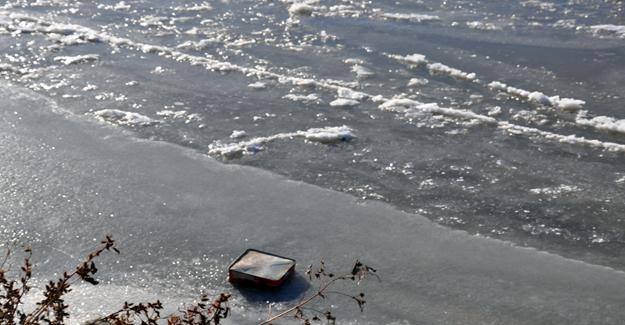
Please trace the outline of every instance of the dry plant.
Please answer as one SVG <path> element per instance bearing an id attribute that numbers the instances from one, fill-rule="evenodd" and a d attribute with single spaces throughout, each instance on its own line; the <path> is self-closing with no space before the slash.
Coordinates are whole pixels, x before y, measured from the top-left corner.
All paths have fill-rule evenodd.
<path id="1" fill-rule="evenodd" d="M 9 248 L 0 266 L 0 325 L 32 325 L 41 324 L 62 325 L 67 323 L 69 307 L 63 297 L 72 290 L 71 286 L 77 281 L 84 281 L 95 286 L 99 283 L 94 277 L 98 270 L 94 260 L 109 250 L 120 253 L 112 236 L 106 236 L 99 247 L 85 257 L 84 261 L 71 272 L 65 272 L 57 281 L 50 281 L 45 287 L 42 299 L 31 312 L 23 311 L 24 296 L 31 290 L 29 283 L 32 277 L 32 249 L 26 248 L 24 260 L 19 272 L 19 280 L 10 280 L 7 275 L 11 272 L 7 262 L 12 254 Z M 85 325 L 105 324 L 122 325 L 155 325 L 159 324 L 178 325 L 218 325 L 224 319 L 230 316 L 231 311 L 228 305 L 231 294 L 222 293 L 212 300 L 206 295 L 201 296 L 199 301 L 172 314 L 162 316 L 163 306 L 161 302 L 135 303 L 124 302 L 122 308 L 108 315 Z M 335 324 L 336 317 L 328 310 L 324 311 L 311 307 L 314 302 L 325 299 L 327 295 L 338 295 L 347 297 L 355 302 L 362 312 L 365 302 L 363 293 L 352 295 L 339 291 L 330 290 L 338 281 L 351 281 L 358 283 L 370 274 L 377 276 L 374 269 L 357 261 L 349 273 L 339 276 L 327 272 L 323 262 L 317 267 L 310 266 L 306 273 L 311 281 L 319 282 L 319 286 L 313 294 L 303 299 L 293 306 L 278 314 L 269 316 L 267 320 L 260 323 L 260 325 L 272 324 L 276 321 L 288 317 L 293 317 L 307 324 L 324 320 L 329 324 Z"/>
<path id="2" fill-rule="evenodd" d="M 310 306 L 317 300 L 324 300 L 329 295 L 337 295 L 346 297 L 354 301 L 362 312 L 366 303 L 365 296 L 363 292 L 353 295 L 340 291 L 330 290 L 337 282 L 346 281 L 351 281 L 357 284 L 370 275 L 380 278 L 375 274 L 376 270 L 364 264 L 357 260 L 349 273 L 337 276 L 333 273 L 327 271 L 325 264 L 322 260 L 318 266 L 310 265 L 306 272 L 310 281 L 318 282 L 318 286 L 314 293 L 309 296 L 302 299 L 295 305 L 275 315 L 271 316 L 267 319 L 258 325 L 266 325 L 273 324 L 276 320 L 290 316 L 303 322 L 303 324 L 307 325 L 324 320 L 329 324 L 335 324 L 336 318 L 328 308 L 322 310 Z"/>

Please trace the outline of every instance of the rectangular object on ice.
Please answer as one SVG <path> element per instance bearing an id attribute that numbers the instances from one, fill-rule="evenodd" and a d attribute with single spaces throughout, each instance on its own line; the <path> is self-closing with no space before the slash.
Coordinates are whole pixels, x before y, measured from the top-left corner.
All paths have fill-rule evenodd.
<path id="1" fill-rule="evenodd" d="M 269 287 L 276 287 L 281 285 L 294 271 L 296 262 L 292 259 L 261 251 L 253 249 L 248 249 L 239 257 L 233 262 L 229 268 L 229 281 L 235 283 L 245 283 Z"/>

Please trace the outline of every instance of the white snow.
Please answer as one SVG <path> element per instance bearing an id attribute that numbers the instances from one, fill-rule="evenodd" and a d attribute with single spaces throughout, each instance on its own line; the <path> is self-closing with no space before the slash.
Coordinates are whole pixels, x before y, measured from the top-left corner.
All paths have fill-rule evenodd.
<path id="1" fill-rule="evenodd" d="M 259 81 L 249 84 L 248 85 L 249 88 L 255 89 L 259 90 L 264 89 L 267 87 L 266 83 Z"/>
<path id="2" fill-rule="evenodd" d="M 361 65 L 357 64 L 353 66 L 352 66 L 351 70 L 356 74 L 357 78 L 361 79 L 365 79 L 373 77 L 375 73 L 369 69 Z"/>
<path id="3" fill-rule="evenodd" d="M 594 35 L 601 37 L 609 36 L 613 36 L 621 38 L 625 38 L 625 25 L 601 24 L 603 25 L 597 25 L 589 26 L 589 28 Z"/>
<path id="4" fill-rule="evenodd" d="M 357 100 L 344 98 L 338 98 L 328 104 L 333 107 L 344 107 L 355 106 L 361 103 Z"/>
<path id="5" fill-rule="evenodd" d="M 159 121 L 150 118 L 144 115 L 138 113 L 125 111 L 117 109 L 105 109 L 96 111 L 92 114 L 104 121 L 116 124 L 130 126 L 149 126 L 154 125 L 159 123 Z"/>
<path id="6" fill-rule="evenodd" d="M 320 104 L 321 100 L 318 94 L 314 93 L 309 94 L 305 95 L 301 94 L 295 94 L 291 93 L 291 94 L 284 95 L 283 98 L 288 99 L 294 101 L 309 103 L 310 102 L 316 102 Z"/>
<path id="7" fill-rule="evenodd" d="M 54 61 L 59 62 L 60 62 L 65 65 L 77 64 L 82 63 L 86 63 L 96 61 L 99 59 L 99 55 L 95 54 L 85 54 L 87 55 L 67 56 L 58 56 L 54 58 Z"/>
<path id="8" fill-rule="evenodd" d="M 582 191 L 578 186 L 562 184 L 556 187 L 534 188 L 529 190 L 530 193 L 538 195 L 557 196 L 563 194 L 572 193 Z"/>
<path id="9" fill-rule="evenodd" d="M 585 112 L 581 112 L 577 116 L 575 122 L 579 125 L 585 126 L 592 127 L 598 130 L 619 133 L 625 134 L 625 119 L 617 119 L 613 117 L 603 116 L 597 116 L 590 119 L 585 118 L 586 114 Z"/>
<path id="10" fill-rule="evenodd" d="M 232 139 L 238 139 L 246 136 L 247 134 L 247 132 L 242 130 L 233 130 L 230 136 L 228 136 Z"/>
<path id="11" fill-rule="evenodd" d="M 201 3 L 189 5 L 174 7 L 174 11 L 185 12 L 194 12 L 211 11 L 213 8 L 211 4 L 207 2 L 203 2 Z"/>
<path id="12" fill-rule="evenodd" d="M 419 66 L 427 64 L 428 62 L 425 55 L 415 53 L 415 54 L 406 55 L 406 56 L 391 54 L 387 54 L 388 57 L 410 65 Z"/>
<path id="13" fill-rule="evenodd" d="M 350 89 L 345 87 L 341 87 L 337 89 L 337 94 L 339 98 L 352 99 L 352 100 L 361 101 L 366 99 L 370 96 L 368 94 Z"/>
<path id="14" fill-rule="evenodd" d="M 308 4 L 304 3 L 293 3 L 288 9 L 289 14 L 293 15 L 308 16 L 312 15 L 314 11 L 314 7 Z"/>
<path id="15" fill-rule="evenodd" d="M 504 92 L 509 94 L 543 106 L 549 106 L 563 110 L 574 111 L 581 109 L 585 105 L 585 101 L 577 99 L 567 98 L 562 98 L 559 96 L 548 96 L 541 92 L 537 91 L 532 92 L 522 89 L 509 86 L 499 81 L 492 81 L 487 86 L 491 89 Z"/>
<path id="16" fill-rule="evenodd" d="M 524 126 L 512 124 L 508 122 L 500 121 L 502 122 L 498 122 L 498 128 L 514 135 L 523 135 L 532 138 L 537 137 L 540 139 L 544 139 L 574 145 L 581 145 L 613 152 L 625 152 L 625 145 L 623 144 L 592 139 L 587 139 L 584 137 L 577 136 L 573 134 L 571 135 L 565 135 Z"/>
<path id="17" fill-rule="evenodd" d="M 419 86 L 427 85 L 429 82 L 429 80 L 424 78 L 412 78 L 408 81 L 407 85 L 408 87 Z"/>
<path id="18" fill-rule="evenodd" d="M 381 17 L 389 19 L 399 20 L 403 20 L 415 22 L 428 22 L 441 20 L 439 16 L 427 14 L 407 13 L 381 13 Z"/>
<path id="19" fill-rule="evenodd" d="M 470 22 L 466 22 L 467 27 L 472 29 L 481 30 L 502 30 L 500 29 L 502 28 L 497 26 L 492 23 L 480 21 L 468 21 Z"/>
<path id="20" fill-rule="evenodd" d="M 431 63 L 426 65 L 428 69 L 432 75 L 448 75 L 454 78 L 459 79 L 463 79 L 472 81 L 476 79 L 476 73 L 468 73 L 455 68 L 450 67 L 441 63 Z"/>
<path id="21" fill-rule="evenodd" d="M 242 155 L 249 154 L 264 150 L 264 146 L 269 143 L 278 140 L 285 140 L 297 138 L 301 138 L 307 141 L 322 143 L 326 144 L 349 141 L 355 137 L 352 129 L 344 125 L 345 126 L 335 127 L 313 128 L 304 131 L 300 131 L 285 133 L 280 133 L 265 137 L 259 137 L 246 141 L 235 143 L 224 144 L 220 142 L 216 142 L 210 145 L 208 153 L 211 155 L 219 155 L 228 158 L 234 158 Z"/>
<path id="22" fill-rule="evenodd" d="M 189 113 L 188 111 L 184 110 L 179 110 L 175 111 L 171 110 L 163 110 L 158 112 L 157 111 L 156 115 L 163 117 L 167 119 L 184 119 L 185 124 L 190 124 L 188 123 L 200 121 L 202 120 L 202 118 L 199 114 L 195 113 Z"/>
<path id="23" fill-rule="evenodd" d="M 434 103 L 424 103 L 414 100 L 406 98 L 393 98 L 385 101 L 383 104 L 379 105 L 379 109 L 386 111 L 390 111 L 400 113 L 407 117 L 410 117 L 424 112 L 438 115 L 467 120 L 472 120 L 479 123 L 492 124 L 497 123 L 497 120 L 488 116 L 478 114 L 468 110 L 448 108 L 443 108 Z"/>

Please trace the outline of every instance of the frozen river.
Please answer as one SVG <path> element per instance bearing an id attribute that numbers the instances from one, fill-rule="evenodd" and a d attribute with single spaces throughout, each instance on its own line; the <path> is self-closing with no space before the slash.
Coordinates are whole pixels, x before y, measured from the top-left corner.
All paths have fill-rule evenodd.
<path id="1" fill-rule="evenodd" d="M 625 22 L 622 1 L 335 1 L 225 1 L 221 2 L 151 1 L 38 1 L 7 1 L 0 5 L 0 72 L 2 159 L 0 190 L 0 241 L 29 242 L 45 255 L 38 257 L 44 275 L 75 262 L 94 239 L 111 232 L 119 241 L 124 254 L 105 270 L 112 281 L 97 292 L 118 300 L 164 296 L 173 301 L 190 299 L 201 290 L 233 290 L 224 283 L 224 267 L 247 247 L 264 249 L 297 259 L 301 267 L 322 258 L 340 268 L 357 257 L 379 268 L 384 282 L 368 284 L 368 310 L 362 315 L 348 308 L 342 320 L 349 322 L 428 324 L 596 324 L 616 324 L 624 317 L 625 185 Z M 257 319 L 266 311 L 263 302 L 244 296 L 237 299 L 241 324 Z M 117 305 L 87 302 L 75 313 L 84 317 Z M 298 298 L 285 295 L 284 303 Z"/>

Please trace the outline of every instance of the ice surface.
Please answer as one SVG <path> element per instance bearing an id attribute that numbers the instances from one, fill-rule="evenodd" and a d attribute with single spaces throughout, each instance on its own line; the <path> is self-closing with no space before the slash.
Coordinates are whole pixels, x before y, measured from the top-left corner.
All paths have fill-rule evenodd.
<path id="1" fill-rule="evenodd" d="M 85 133 L 96 132 L 102 119 L 121 137 L 184 147 L 187 155 L 206 155 L 208 147 L 224 152 L 231 146 L 233 157 L 216 152 L 210 156 L 221 163 L 253 166 L 299 181 L 346 193 L 364 201 L 379 200 L 407 213 L 408 220 L 416 213 L 440 224 L 585 261 L 625 270 L 623 182 L 625 144 L 622 131 L 625 58 L 620 31 L 623 3 L 616 1 L 480 1 L 479 10 L 464 1 L 325 1 L 131 1 L 87 2 L 10 0 L 0 4 L 0 76 L 13 87 L 25 87 L 54 102 L 40 105 L 84 122 Z M 94 163 L 75 178 L 105 185 L 92 193 L 37 188 L 42 174 L 22 183 L 5 176 L 2 197 L 9 198 L 36 187 L 34 197 L 6 207 L 2 216 L 10 215 L 37 201 L 48 207 L 73 202 L 77 211 L 89 211 L 96 200 L 83 198 L 131 190 L 145 194 L 147 200 L 135 200 L 134 215 L 158 194 L 135 184 L 101 182 L 100 175 L 117 178 L 116 168 L 137 171 L 128 164 L 101 170 Z M 211 272 L 212 283 L 196 281 L 209 288 L 223 275 L 205 266 L 224 263 L 212 250 L 205 260 L 163 258 L 164 265 L 183 265 L 187 275 Z M 154 277 L 142 279 L 161 291 L 181 275 L 160 270 Z M 97 206 L 97 221 L 84 221 L 93 226 L 121 216 L 109 210 L 120 205 L 108 202 Z M 0 234 L 27 239 L 24 223 L 2 222 Z M 344 125 L 358 132 L 356 142 L 340 136 L 327 128 Z M 182 204 L 176 208 L 176 227 L 188 219 L 200 219 Z M 314 7 L 310 19 L 288 11 L 294 3 Z M 40 160 L 15 146 L 24 158 L 23 168 L 37 165 Z M 328 105 L 335 100 L 359 102 L 354 108 L 339 108 Z M 433 323 L 409 317 L 387 317 L 381 324 L 406 319 L 414 323 Z M 85 55 L 98 55 L 97 61 L 63 64 Z M 151 187 L 168 186 L 162 171 Z M 59 162 L 49 175 L 58 175 L 68 164 Z M 170 155 L 169 168 L 184 168 Z M 212 221 L 212 209 L 206 208 L 203 218 Z M 213 250 L 222 250 L 222 245 L 210 240 Z M 204 170 L 196 170 L 195 178 L 204 179 Z M 17 106 L 13 113 L 20 118 L 23 108 Z M 427 319 L 441 318 L 448 308 Z M 115 159 L 94 155 L 113 164 Z M 579 190 L 567 192 L 563 185 Z M 3 176 L 13 171 L 6 166 Z M 497 318 L 493 323 L 510 323 Z M 246 206 L 247 202 L 226 202 Z"/>
<path id="2" fill-rule="evenodd" d="M 358 290 L 368 293 L 365 314 L 345 307 L 340 314 L 342 320 L 374 324 L 401 322 L 433 324 L 500 323 L 511 324 L 563 323 L 576 324 L 619 324 L 625 315 L 622 306 L 622 293 L 625 289 L 625 274 L 608 268 L 584 263 L 439 226 L 418 215 L 403 213 L 385 204 L 359 202 L 352 196 L 289 180 L 257 169 L 222 164 L 178 146 L 150 141 L 135 141 L 110 129 L 95 127 L 87 120 L 59 116 L 41 108 L 56 105 L 23 89 L 1 86 L 0 93 L 4 99 L 0 112 L 3 177 L 12 181 L 2 183 L 3 194 L 20 183 L 23 189 L 0 197 L 3 209 L 3 240 L 11 239 L 10 234 L 22 231 L 19 240 L 31 239 L 36 256 L 47 256 L 37 263 L 39 277 L 45 278 L 75 260 L 63 254 L 80 255 L 91 240 L 111 232 L 118 240 L 123 254 L 115 258 L 119 263 L 103 260 L 99 276 L 114 282 L 98 286 L 97 292 L 75 297 L 81 303 L 73 310 L 76 323 L 94 312 L 104 313 L 117 307 L 103 304 L 102 300 L 138 300 L 160 297 L 167 303 L 193 298 L 206 285 L 212 290 L 232 290 L 224 281 L 225 268 L 239 253 L 250 245 L 294 257 L 305 264 L 323 257 L 328 266 L 346 269 L 356 256 L 377 269 L 383 281 L 366 282 Z M 266 306 L 235 300 L 248 311 L 238 315 L 241 325 L 253 322 L 266 310 Z M 54 194 L 62 194 L 67 200 L 51 199 Z M 76 290 L 86 294 L 92 291 L 81 287 Z"/>

